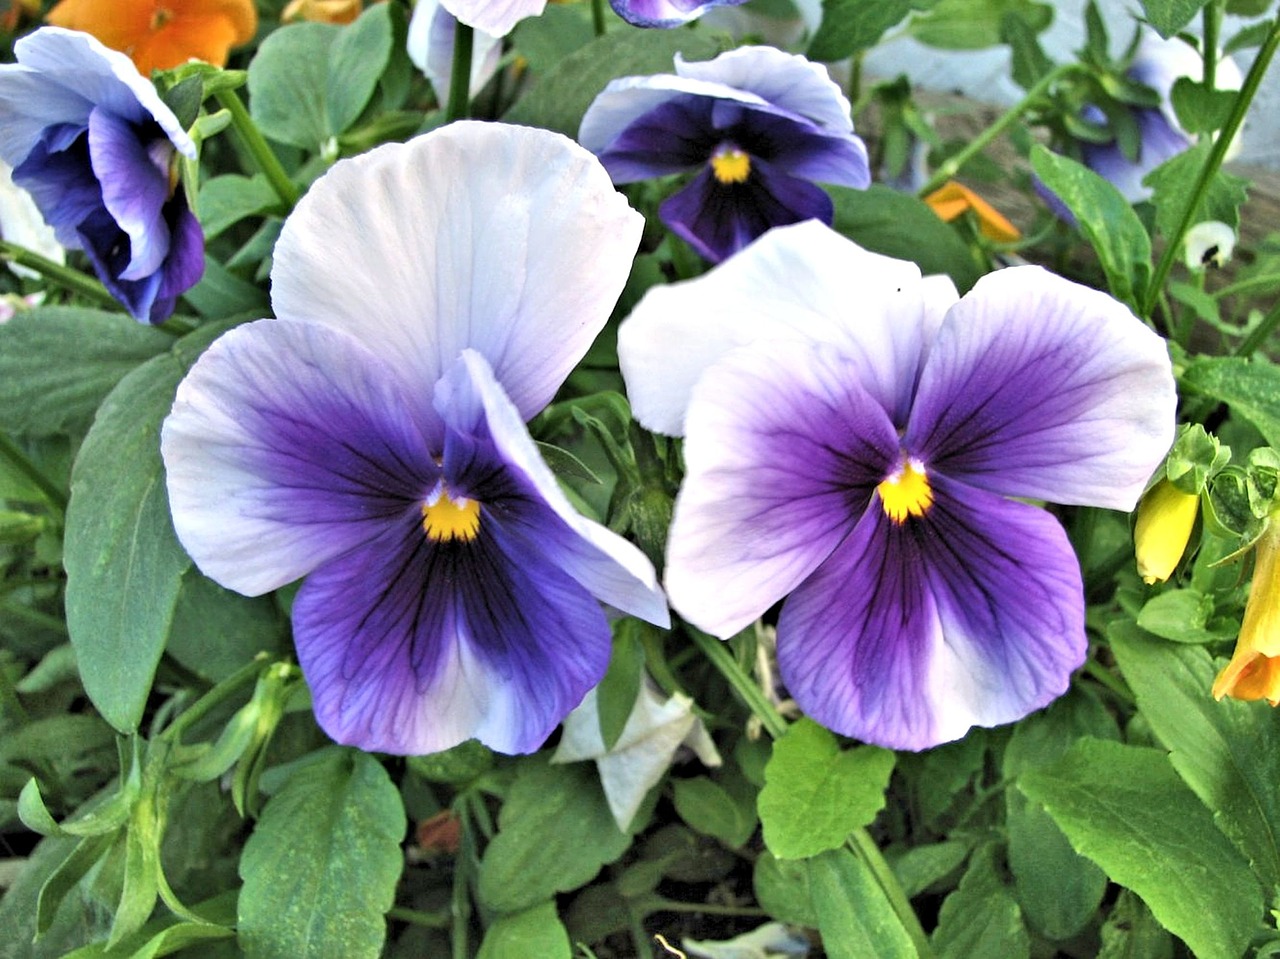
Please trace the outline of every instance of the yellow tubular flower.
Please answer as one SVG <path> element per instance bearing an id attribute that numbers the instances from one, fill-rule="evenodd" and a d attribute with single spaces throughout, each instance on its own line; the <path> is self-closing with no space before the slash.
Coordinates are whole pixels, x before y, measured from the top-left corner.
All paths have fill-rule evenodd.
<path id="1" fill-rule="evenodd" d="M 1280 550 L 1280 524 L 1273 522 L 1257 543 L 1255 549 L 1256 564 L 1252 583 L 1236 648 L 1230 662 L 1218 675 L 1211 692 L 1216 700 L 1225 696 L 1245 700 L 1267 699 L 1273 706 L 1280 705 L 1280 564 L 1276 561 Z"/>
<path id="2" fill-rule="evenodd" d="M 257 12 L 253 0 L 62 0 L 48 13 L 47 21 L 57 26 L 90 33 L 108 47 L 125 52 L 144 76 L 157 69 L 170 69 L 195 58 L 219 66 L 225 66 L 231 48 L 250 41 L 257 31 Z"/>
<path id="3" fill-rule="evenodd" d="M 1013 242 L 1021 237 L 1020 231 L 978 194 L 955 181 L 950 181 L 923 199 L 942 220 L 950 222 L 970 210 L 976 217 L 980 233 L 994 242 Z"/>
<path id="4" fill-rule="evenodd" d="M 1176 567 L 1186 549 L 1196 518 L 1199 501 L 1198 495 L 1183 492 L 1166 479 L 1162 479 L 1144 495 L 1138 507 L 1134 536 L 1138 572 L 1148 585 L 1167 580 Z"/>

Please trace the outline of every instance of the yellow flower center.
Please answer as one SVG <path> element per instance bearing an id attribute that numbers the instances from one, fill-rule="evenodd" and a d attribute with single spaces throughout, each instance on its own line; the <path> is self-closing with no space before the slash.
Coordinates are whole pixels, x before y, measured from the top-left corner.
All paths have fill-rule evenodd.
<path id="1" fill-rule="evenodd" d="M 446 542 L 454 539 L 467 543 L 476 537 L 480 524 L 480 501 L 463 497 L 453 498 L 442 480 L 422 505 L 423 529 L 427 537 L 434 542 Z"/>
<path id="2" fill-rule="evenodd" d="M 722 184 L 732 184 L 746 182 L 750 173 L 751 166 L 749 155 L 733 147 L 726 147 L 717 151 L 711 158 L 710 162 L 715 179 Z"/>
<path id="3" fill-rule="evenodd" d="M 899 469 L 882 481 L 876 488 L 885 512 L 894 523 L 904 524 L 909 516 L 922 517 L 933 504 L 933 496 L 923 463 L 916 459 L 906 458 Z"/>

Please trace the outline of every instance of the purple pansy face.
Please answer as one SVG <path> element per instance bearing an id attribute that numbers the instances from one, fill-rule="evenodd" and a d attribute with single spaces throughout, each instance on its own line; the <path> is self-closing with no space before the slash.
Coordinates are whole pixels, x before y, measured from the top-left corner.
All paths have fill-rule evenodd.
<path id="1" fill-rule="evenodd" d="M 664 624 L 668 613 L 652 567 L 637 548 L 573 511 L 523 424 L 545 406 L 604 324 L 628 274 L 642 225 L 592 156 L 562 136 L 531 128 L 464 122 L 336 164 L 308 193 L 287 221 L 274 253 L 272 296 L 277 318 L 241 326 L 215 342 L 183 381 L 161 437 L 175 529 L 202 572 L 227 587 L 253 596 L 305 577 L 293 608 L 295 643 L 321 726 L 338 742 L 406 755 L 433 752 L 473 737 L 504 753 L 532 752 L 605 672 L 612 642 L 601 603 Z"/>
<path id="2" fill-rule="evenodd" d="M 1020 498 L 1130 510 L 1173 439 L 1176 391 L 1164 343 L 1114 299 L 1030 266 L 989 274 L 959 301 L 947 280 L 922 279 L 914 265 L 868 253 L 815 222 L 773 230 L 733 259 L 698 279 L 651 291 L 619 329 L 619 354 L 636 417 L 652 430 L 685 435 L 686 477 L 676 505 L 668 549 L 666 584 L 674 609 L 700 628 L 727 638 L 785 597 L 778 624 L 778 657 L 784 683 L 807 714 L 838 732 L 892 748 L 920 749 L 958 738 L 970 728 L 1012 722 L 1060 695 L 1085 656 L 1084 605 L 1078 562 L 1057 519 Z"/>
<path id="3" fill-rule="evenodd" d="M 870 181 L 866 149 L 852 129 L 849 103 L 821 66 L 770 47 L 742 47 L 703 63 L 686 63 L 677 57 L 674 75 L 623 78 L 611 82 L 590 106 L 580 126 L 579 141 L 598 155 L 616 184 L 696 170 L 693 181 L 663 203 L 659 212 L 664 223 L 709 261 L 720 262 L 773 227 L 813 219 L 832 222 L 833 203 L 818 181 L 863 189 Z"/>
<path id="4" fill-rule="evenodd" d="M 14 182 L 28 191 L 63 246 L 85 251 L 106 288 L 139 320 L 158 323 L 169 317 L 180 294 L 198 282 L 203 272 L 203 234 L 175 177 L 177 153 L 195 158 L 195 147 L 170 110 L 124 54 L 107 49 L 89 35 L 49 26 L 19 40 L 15 47 L 18 64 L 0 65 L 0 157 L 12 166 Z"/>
<path id="5" fill-rule="evenodd" d="M 618 15 L 633 25 L 649 28 L 670 28 L 679 26 L 699 17 L 706 11 L 715 7 L 740 5 L 747 0 L 610 0 L 611 6 Z"/>

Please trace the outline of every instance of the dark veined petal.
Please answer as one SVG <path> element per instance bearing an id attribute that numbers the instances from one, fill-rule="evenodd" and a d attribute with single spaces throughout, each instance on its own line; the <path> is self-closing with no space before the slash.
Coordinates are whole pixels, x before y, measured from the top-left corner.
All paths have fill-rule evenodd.
<path id="1" fill-rule="evenodd" d="M 1147 482 L 1174 439 L 1176 396 L 1166 343 L 1110 296 L 1060 278 L 1038 267 L 1014 267 L 987 275 L 950 310 L 926 358 L 903 446 L 936 470 L 997 493 L 1124 510 L 1132 509 Z"/>
<path id="2" fill-rule="evenodd" d="M 720 139 L 712 125 L 711 116 L 716 98 L 685 93 L 675 95 L 632 121 L 598 153 L 599 158 L 615 183 L 623 184 L 653 177 L 664 176 L 689 170 L 706 162 Z"/>
<path id="3" fill-rule="evenodd" d="M 170 251 L 160 271 L 161 280 L 149 317 L 149 322 L 156 324 L 163 322 L 173 311 L 178 296 L 197 284 L 204 274 L 204 235 L 200 223 L 188 207 L 184 192 L 179 190 L 166 206 L 165 213 L 170 229 Z"/>
<path id="4" fill-rule="evenodd" d="M 420 517 L 408 513 L 375 540 L 325 565 L 307 578 L 294 604 L 295 639 L 302 668 L 310 686 L 318 722 L 334 740 L 365 749 L 401 754 L 423 754 L 442 750 L 474 737 L 502 753 L 534 752 L 606 671 L 611 646 L 611 633 L 599 603 L 563 571 L 504 532 L 502 521 L 482 507 L 478 535 L 469 541 L 431 542 L 424 534 Z"/>
<path id="5" fill-rule="evenodd" d="M 879 482 L 895 467 L 898 456 L 897 434 L 884 408 L 858 384 L 858 364 L 830 349 L 815 345 L 774 341 L 737 351 L 711 368 L 699 382 L 690 405 L 685 449 L 686 473 L 671 529 L 665 580 L 674 608 L 700 628 L 726 638 L 750 623 L 812 573 L 853 529 Z"/>
<path id="6" fill-rule="evenodd" d="M 1008 723 L 1044 706 L 1066 690 L 1071 672 L 1083 662 L 1086 649 L 1083 594 L 1078 564 L 1061 525 L 1047 512 L 934 475 L 934 504 L 924 517 L 896 524 L 874 498 L 858 528 L 784 604 L 778 627 L 778 655 L 783 682 L 807 714 L 837 732 L 891 748 L 922 749 L 962 737 L 970 727 Z"/>
<path id="7" fill-rule="evenodd" d="M 663 202 L 659 211 L 664 223 L 708 260 L 718 263 L 749 244 L 771 228 L 816 219 L 828 225 L 832 222 L 834 209 L 831 199 L 820 187 L 782 172 L 768 162 L 752 157 L 750 176 L 742 183 L 720 183 L 709 167 L 705 168 L 686 187 Z"/>
<path id="8" fill-rule="evenodd" d="M 224 586 L 254 596 L 296 580 L 318 566 L 373 538 L 419 504 L 440 476 L 423 426 L 412 418 L 420 409 L 390 370 L 352 338 L 320 326 L 281 320 L 265 320 L 235 328 L 221 337 L 202 355 L 179 387 L 173 410 L 162 427 L 161 445 L 174 524 L 180 540 L 203 572 Z"/>

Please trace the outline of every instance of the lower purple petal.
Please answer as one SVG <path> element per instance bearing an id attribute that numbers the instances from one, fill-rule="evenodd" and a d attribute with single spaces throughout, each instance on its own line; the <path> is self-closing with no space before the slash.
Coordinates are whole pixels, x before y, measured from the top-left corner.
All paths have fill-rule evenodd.
<path id="1" fill-rule="evenodd" d="M 101 109 L 96 109 L 90 114 L 89 129 L 90 157 L 94 172 L 101 186 L 104 205 L 118 226 L 129 238 L 130 260 L 119 276 L 123 281 L 145 280 L 159 269 L 169 251 L 169 229 L 162 212 L 170 194 L 168 171 L 161 169 L 149 154 L 143 132 L 132 124 Z M 155 133 L 170 154 L 173 148 L 161 135 L 157 125 Z"/>
<path id="2" fill-rule="evenodd" d="M 695 0 L 609 0 L 616 13 L 630 24 L 646 28 L 669 28 L 679 26 L 697 17 L 710 8 L 727 5 L 739 5 L 747 0 L 710 0 L 706 3 Z"/>
<path id="3" fill-rule="evenodd" d="M 1084 163 L 1115 186 L 1128 201 L 1135 202 L 1151 197 L 1151 188 L 1141 183 L 1147 174 L 1166 161 L 1186 150 L 1191 142 L 1187 136 L 1172 126 L 1161 110 L 1148 108 L 1132 110 L 1139 129 L 1139 153 L 1136 159 L 1126 157 L 1117 142 L 1102 144 L 1083 144 L 1082 151 Z"/>
<path id="4" fill-rule="evenodd" d="M 532 753 L 603 675 L 610 653 L 610 630 L 598 603 L 567 575 L 504 534 L 501 520 L 482 507 L 480 532 L 474 540 L 430 543 L 418 522 L 410 515 L 370 543 L 322 567 L 306 579 L 293 608 L 298 655 L 310 686 L 319 723 L 335 740 L 368 750 L 405 754 L 431 754 L 475 737 L 501 753 Z"/>
<path id="5" fill-rule="evenodd" d="M 835 209 L 831 199 L 821 187 L 778 171 L 767 162 L 752 157 L 750 177 L 743 183 L 720 183 L 707 166 L 686 187 L 663 202 L 659 211 L 661 219 L 676 234 L 686 241 L 701 255 L 713 263 L 722 261 L 774 227 L 815 219 L 831 225 Z"/>
<path id="6" fill-rule="evenodd" d="M 721 137 L 712 127 L 711 113 L 716 101 L 713 97 L 684 94 L 675 96 L 631 122 L 598 156 L 614 182 L 619 184 L 682 172 L 706 162 Z"/>
<path id="7" fill-rule="evenodd" d="M 30 193 L 44 219 L 55 231 L 58 241 L 65 247 L 80 249 L 82 242 L 77 230 L 80 224 L 103 207 L 101 189 L 94 175 L 89 161 L 88 140 L 85 128 L 66 125 L 47 128 L 26 159 L 14 168 L 13 177 L 14 183 Z"/>
<path id="8" fill-rule="evenodd" d="M 934 473 L 934 505 L 924 517 L 898 526 L 885 515 L 876 498 L 852 535 L 784 604 L 778 628 L 778 654 L 783 680 L 806 713 L 837 732 L 891 748 L 922 749 L 962 737 L 969 728 L 1011 722 L 1047 704 L 1063 692 L 1086 651 L 1083 595 L 1078 564 L 1060 524 L 1044 511 L 965 486 Z"/>

